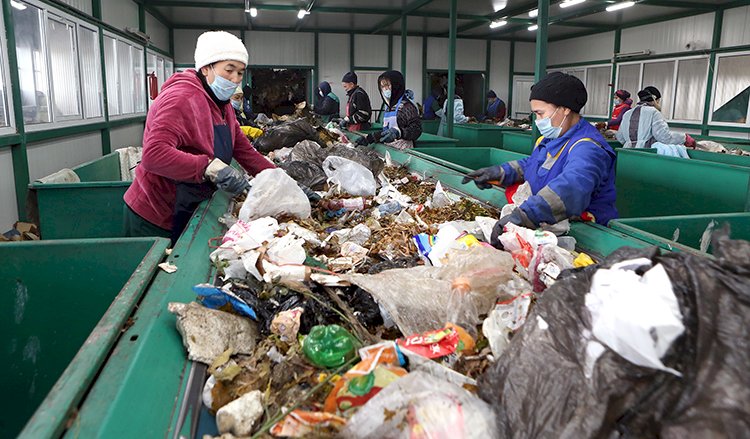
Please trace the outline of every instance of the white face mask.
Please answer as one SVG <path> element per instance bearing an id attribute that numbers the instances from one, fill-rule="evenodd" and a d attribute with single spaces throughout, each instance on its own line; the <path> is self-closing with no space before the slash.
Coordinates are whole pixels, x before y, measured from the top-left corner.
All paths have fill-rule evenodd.
<path id="1" fill-rule="evenodd" d="M 615 98 L 614 100 L 614 104 L 617 105 L 623 104 L 622 103 L 623 101 L 619 98 Z"/>

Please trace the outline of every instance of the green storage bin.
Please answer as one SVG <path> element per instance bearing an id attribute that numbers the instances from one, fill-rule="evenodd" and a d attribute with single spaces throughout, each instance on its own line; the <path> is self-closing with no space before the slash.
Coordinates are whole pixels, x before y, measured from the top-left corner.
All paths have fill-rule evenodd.
<path id="1" fill-rule="evenodd" d="M 3 336 L 2 360 L 5 370 L 0 376 L 4 393 L 0 431 L 12 438 L 16 436 L 30 419 L 23 437 L 46 437 L 51 434 L 40 434 L 33 426 L 41 422 L 58 424 L 54 434 L 59 434 L 94 379 L 143 293 L 148 286 L 169 243 L 167 239 L 153 238 L 131 239 L 94 239 L 5 243 L 0 245 L 0 289 L 2 296 L 0 326 Z"/>
<path id="2" fill-rule="evenodd" d="M 81 183 L 30 183 L 29 188 L 36 197 L 40 234 L 43 239 L 101 238 L 108 237 L 122 237 L 124 204 L 123 197 L 131 182 L 121 180 L 119 154 L 115 152 L 73 168 L 80 178 Z"/>
<path id="3" fill-rule="evenodd" d="M 523 130 L 525 131 L 516 132 L 512 131 L 504 133 L 502 139 L 502 149 L 503 149 L 527 155 L 532 153 L 534 147 L 534 143 L 532 139 L 530 130 Z"/>
<path id="4" fill-rule="evenodd" d="M 677 251 L 698 252 L 700 248 L 700 243 L 703 235 L 711 223 L 715 220 L 715 230 L 719 230 L 724 224 L 729 224 L 731 228 L 731 238 L 736 239 L 750 240 L 750 213 L 732 213 L 726 214 L 695 215 L 622 219 L 613 221 L 608 225 L 612 228 L 644 241 L 657 245 L 666 250 Z M 709 247 L 709 253 L 713 250 Z"/>
<path id="5" fill-rule="evenodd" d="M 436 136 L 439 128 L 440 119 L 436 119 L 426 120 L 422 119 L 422 129 L 424 133 L 432 134 Z"/>
<path id="6" fill-rule="evenodd" d="M 497 147 L 501 147 L 504 134 L 508 132 L 519 132 L 524 131 L 520 128 L 500 127 L 495 125 L 479 123 L 467 124 L 455 124 L 453 130 L 453 137 L 458 140 L 457 146 L 464 147 L 478 147 L 482 146 Z"/>
<path id="7" fill-rule="evenodd" d="M 742 156 L 736 155 L 695 150 L 687 150 L 688 154 L 691 159 L 704 161 L 734 165 L 739 166 L 750 167 L 750 156 Z"/>
<path id="8" fill-rule="evenodd" d="M 467 173 L 480 168 L 497 165 L 511 161 L 523 159 L 527 157 L 526 155 L 495 148 L 469 147 L 457 149 L 441 148 L 422 148 L 410 150 L 409 153 L 429 160 L 446 167 L 463 173 Z"/>
<path id="9" fill-rule="evenodd" d="M 436 147 L 455 147 L 457 143 L 457 139 L 449 138 L 435 135 L 424 132 L 422 134 L 415 143 L 415 148 Z M 363 130 L 354 133 L 361 135 L 371 134 L 373 133 L 382 130 L 375 128 L 371 128 L 369 129 Z"/>
<path id="10" fill-rule="evenodd" d="M 637 149 L 621 149 L 618 151 L 616 184 L 617 190 L 617 207 L 621 218 L 637 218 L 644 217 L 744 212 L 750 210 L 750 168 L 725 164 L 663 156 Z"/>

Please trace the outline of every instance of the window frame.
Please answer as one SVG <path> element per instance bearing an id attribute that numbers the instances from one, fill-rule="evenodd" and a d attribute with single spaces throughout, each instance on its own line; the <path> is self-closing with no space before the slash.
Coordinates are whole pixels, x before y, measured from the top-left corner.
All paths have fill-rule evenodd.
<path id="1" fill-rule="evenodd" d="M 715 121 L 713 120 L 714 108 L 716 97 L 716 90 L 719 78 L 718 77 L 720 58 L 739 56 L 750 56 L 750 51 L 740 51 L 736 52 L 717 53 L 716 55 L 714 68 L 716 73 L 713 76 L 713 82 L 711 85 L 711 99 L 709 113 L 709 118 L 705 123 L 719 127 L 731 127 L 746 128 L 750 127 L 750 103 L 748 106 L 748 110 L 746 114 L 746 120 L 745 124 L 733 122 Z"/>
<path id="2" fill-rule="evenodd" d="M 130 55 L 129 58 L 131 63 L 128 70 L 135 72 L 133 61 L 133 53 L 132 49 L 139 49 L 145 52 L 145 46 L 135 41 L 105 30 L 103 36 L 108 37 L 114 40 L 114 57 L 115 63 L 118 63 L 119 55 L 119 47 L 118 42 L 122 42 L 129 46 Z M 136 111 L 128 113 L 122 113 L 123 103 L 123 97 L 121 93 L 121 88 L 122 79 L 120 76 L 119 64 L 114 71 L 117 83 L 116 90 L 118 94 L 118 113 L 114 115 L 110 113 L 109 120 L 115 120 L 128 119 L 146 115 L 148 110 L 148 105 L 144 111 Z M 147 100 L 147 88 L 145 82 L 145 73 L 146 69 L 144 60 L 142 67 L 144 73 L 143 98 Z M 135 111 L 137 107 L 138 102 L 134 99 L 132 103 Z M 109 97 L 110 90 L 106 89 Z M 109 67 L 105 63 L 105 68 Z M 131 78 L 135 82 L 135 78 Z"/>
<path id="3" fill-rule="evenodd" d="M 85 102 L 82 83 L 81 84 L 81 92 L 80 96 L 83 119 L 87 121 L 100 119 L 104 119 L 105 112 L 104 97 L 104 87 L 106 87 L 105 79 L 102 76 L 102 68 L 105 61 L 103 55 L 103 48 L 100 44 L 100 29 L 96 26 L 84 22 L 84 24 L 80 24 L 76 29 L 76 37 L 78 41 L 77 51 L 79 55 L 78 60 L 79 76 L 81 77 L 80 81 L 83 81 L 83 76 L 80 74 L 83 69 L 82 64 L 83 60 L 80 54 L 80 28 L 94 32 L 96 40 L 96 51 L 98 62 L 98 67 L 97 76 L 99 79 L 99 87 L 97 91 L 100 116 L 96 116 L 88 117 L 86 113 Z"/>
<path id="4" fill-rule="evenodd" d="M 568 67 L 559 67 L 548 70 L 548 73 L 555 72 L 560 72 L 568 74 L 568 72 L 575 70 L 583 70 L 583 78 L 579 78 L 587 89 L 588 90 L 587 82 L 590 68 L 596 68 L 609 67 L 609 74 L 611 79 L 612 70 L 615 66 L 611 63 L 593 63 L 591 64 L 570 66 Z M 585 105 L 583 108 L 584 113 L 581 114 L 585 117 L 600 118 L 609 118 L 610 108 L 610 99 L 608 99 L 605 106 L 606 112 L 605 114 L 601 114 L 585 113 Z M 609 95 L 614 93 L 613 89 Z"/>
<path id="5" fill-rule="evenodd" d="M 15 117 L 15 105 L 13 95 L 13 89 L 10 76 L 9 55 L 9 48 L 4 20 L 0 20 L 0 67 L 4 83 L 4 87 L 6 110 L 8 117 L 8 125 L 4 127 L 0 127 L 0 136 L 16 134 L 18 132 Z"/>

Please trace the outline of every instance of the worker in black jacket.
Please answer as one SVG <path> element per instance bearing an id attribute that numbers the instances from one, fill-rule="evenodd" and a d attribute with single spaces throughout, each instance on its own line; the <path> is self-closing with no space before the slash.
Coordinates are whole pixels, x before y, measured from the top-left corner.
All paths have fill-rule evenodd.
<path id="1" fill-rule="evenodd" d="M 378 79 L 380 93 L 385 105 L 382 131 L 371 134 L 357 140 L 357 144 L 363 145 L 375 142 L 383 143 L 401 150 L 413 148 L 414 142 L 422 135 L 422 124 L 418 109 L 406 95 L 404 78 L 401 72 L 392 70 L 383 73 Z"/>
<path id="2" fill-rule="evenodd" d="M 342 86 L 347 93 L 348 99 L 346 107 L 346 116 L 341 120 L 340 125 L 341 129 L 349 128 L 349 131 L 356 131 L 371 128 L 370 120 L 372 113 L 370 100 L 365 90 L 357 85 L 357 75 L 353 72 L 347 72 L 342 79 Z"/>
<path id="3" fill-rule="evenodd" d="M 339 117 L 340 107 L 339 98 L 333 93 L 330 84 L 326 81 L 322 81 L 318 87 L 318 102 L 313 110 L 323 122 L 329 122 L 334 116 L 338 118 Z"/>

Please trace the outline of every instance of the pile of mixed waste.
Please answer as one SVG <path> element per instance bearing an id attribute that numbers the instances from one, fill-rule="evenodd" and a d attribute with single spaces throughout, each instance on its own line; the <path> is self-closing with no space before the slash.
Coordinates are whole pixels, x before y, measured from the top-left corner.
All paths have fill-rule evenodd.
<path id="1" fill-rule="evenodd" d="M 628 408 L 617 404 L 618 391 L 632 395 L 636 380 L 619 390 L 606 387 L 610 399 L 589 407 L 598 393 L 579 381 L 592 372 L 562 359 L 588 352 L 594 375 L 610 373 L 595 366 L 600 356 L 610 367 L 614 355 L 625 372 L 648 370 L 653 381 L 678 373 L 683 364 L 660 359 L 685 329 L 666 275 L 641 268 L 660 263 L 647 260 L 611 267 L 612 273 L 589 281 L 597 266 L 587 255 L 574 253 L 570 238 L 558 238 L 554 233 L 508 225 L 500 239 L 503 251 L 487 244 L 499 211 L 459 195 L 366 149 L 354 149 L 343 134 L 330 126 L 325 130 L 333 142 L 305 139 L 290 147 L 275 147 L 269 156 L 280 168 L 263 171 L 254 178 L 248 196 L 224 219 L 229 228 L 210 257 L 218 272 L 216 285 L 195 285 L 196 303 L 170 303 L 190 359 L 209 366 L 202 402 L 216 417 L 217 433 L 224 437 L 414 437 L 489 438 L 507 436 L 533 437 L 548 431 L 578 433 L 613 432 L 612 416 Z M 619 320 L 610 317 L 625 300 L 618 275 L 643 302 L 642 314 L 634 311 Z M 564 299 L 592 316 L 583 318 L 560 311 Z M 523 393 L 549 399 L 539 420 L 534 416 L 535 401 Z M 559 327 L 536 347 L 536 338 L 559 320 L 572 328 Z M 322 199 L 311 204 L 298 182 L 315 189 Z M 572 408 L 576 404 L 594 411 L 590 422 Z M 579 338 L 593 344 L 568 354 Z M 555 358 L 557 371 L 544 364 L 547 354 Z M 564 385 L 565 374 L 573 375 L 575 388 Z M 582 392 L 590 392 L 590 399 L 576 403 Z M 639 432 L 649 436 L 653 429 L 639 425 Z M 513 368 L 512 361 L 523 363 L 523 371 Z M 576 291 L 577 298 L 566 298 L 565 291 Z M 727 405 L 747 413 L 747 406 Z M 631 378 L 620 373 L 618 383 Z M 536 377 L 525 381 L 518 374 Z"/>

